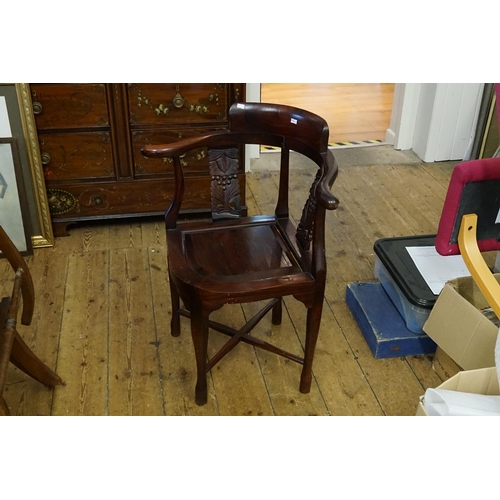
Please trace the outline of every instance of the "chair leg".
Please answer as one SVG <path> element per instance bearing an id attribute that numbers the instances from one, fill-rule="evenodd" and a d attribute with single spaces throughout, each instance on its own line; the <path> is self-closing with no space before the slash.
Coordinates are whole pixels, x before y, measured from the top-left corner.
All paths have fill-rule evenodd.
<path id="1" fill-rule="evenodd" d="M 195 353 L 197 372 L 197 380 L 195 390 L 195 400 L 197 405 L 201 406 L 206 404 L 208 399 L 207 382 L 207 355 L 208 335 L 209 329 L 208 322 L 209 312 L 202 309 L 201 304 L 199 307 L 195 307 L 191 313 L 191 331 Z"/>
<path id="2" fill-rule="evenodd" d="M 300 384 L 300 393 L 309 393 L 310 391 L 312 379 L 312 366 L 315 349 L 318 336 L 322 312 L 323 302 L 322 300 L 310 308 L 308 308 L 307 314 L 307 321 L 305 345 L 304 363 L 301 375 Z"/>
<path id="3" fill-rule="evenodd" d="M 275 325 L 280 325 L 282 321 L 282 305 L 283 299 L 279 297 L 278 301 L 273 308 L 272 313 L 272 324 Z"/>
<path id="4" fill-rule="evenodd" d="M 39 359 L 30 349 L 19 334 L 15 332 L 14 340 L 12 345 L 12 349 L 10 355 L 10 362 L 25 373 L 44 385 L 49 386 L 63 385 L 63 382 L 59 376 Z"/>
<path id="5" fill-rule="evenodd" d="M 171 275 L 169 281 L 170 286 L 171 302 L 172 311 L 171 324 L 171 335 L 175 337 L 180 336 L 180 317 L 179 313 L 180 307 L 180 300 L 178 292 L 176 287 L 172 280 Z"/>

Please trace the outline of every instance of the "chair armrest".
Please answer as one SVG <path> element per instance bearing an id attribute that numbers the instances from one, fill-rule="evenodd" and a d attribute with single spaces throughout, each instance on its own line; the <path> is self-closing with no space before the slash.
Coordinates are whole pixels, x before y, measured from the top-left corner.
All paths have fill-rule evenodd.
<path id="1" fill-rule="evenodd" d="M 325 172 L 322 179 L 317 187 L 316 192 L 317 201 L 327 210 L 333 210 L 337 208 L 339 204 L 339 200 L 332 194 L 330 190 L 338 174 L 338 166 L 336 160 L 330 150 L 327 150 L 324 166 Z"/>
<path id="2" fill-rule="evenodd" d="M 217 130 L 213 131 L 210 131 L 198 136 L 190 138 L 182 139 L 173 143 L 157 145 L 146 145 L 141 148 L 141 152 L 144 156 L 154 158 L 174 157 L 182 155 L 193 149 L 206 146 L 209 141 L 212 140 L 218 136 L 227 136 L 228 132 L 227 130 Z"/>

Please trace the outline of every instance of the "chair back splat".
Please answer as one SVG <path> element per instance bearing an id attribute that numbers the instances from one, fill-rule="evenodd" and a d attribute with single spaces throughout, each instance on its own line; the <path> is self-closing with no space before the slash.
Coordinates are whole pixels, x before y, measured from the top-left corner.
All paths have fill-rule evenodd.
<path id="1" fill-rule="evenodd" d="M 165 216 L 172 309 L 171 332 L 174 337 L 180 335 L 180 316 L 191 318 L 191 332 L 196 358 L 197 380 L 194 396 L 198 405 L 206 404 L 208 396 L 206 373 L 241 341 L 285 357 L 301 364 L 300 392 L 309 393 L 312 377 L 312 364 L 321 318 L 326 277 L 325 238 L 325 211 L 336 209 L 339 202 L 330 190 L 338 172 L 337 164 L 328 146 L 329 129 L 325 120 L 310 112 L 289 106 L 261 103 L 236 103 L 229 110 L 229 129 L 215 130 L 169 144 L 143 146 L 142 153 L 147 157 L 172 158 L 175 183 L 174 195 Z M 246 215 L 243 210 L 238 179 L 244 174 L 239 164 L 240 152 L 244 144 L 261 144 L 281 148 L 278 196 L 274 215 Z M 303 354 L 292 354 L 251 335 L 251 331 L 268 312 L 272 310 L 272 324 L 281 324 L 282 297 L 292 295 L 307 307 L 306 336 Z M 211 178 L 211 220 L 178 222 L 185 186 L 182 157 L 191 150 L 207 148 Z M 290 150 L 311 159 L 318 167 L 297 228 L 289 217 L 289 184 Z M 264 308 L 238 330 L 210 320 L 210 314 L 224 305 L 268 300 Z M 230 336 L 229 340 L 213 358 L 207 361 L 208 332 L 210 328 Z"/>

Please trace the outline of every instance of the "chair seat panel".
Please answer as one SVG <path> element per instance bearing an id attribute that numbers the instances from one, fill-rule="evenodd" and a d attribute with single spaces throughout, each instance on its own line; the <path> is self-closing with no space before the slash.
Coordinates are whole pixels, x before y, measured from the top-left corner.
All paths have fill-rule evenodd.
<path id="1" fill-rule="evenodd" d="M 256 226 L 238 226 L 230 229 L 189 232 L 183 232 L 183 249 L 186 260 L 192 269 L 201 274 L 232 277 L 236 279 L 263 271 L 269 271 L 284 268 L 290 269 L 290 273 L 302 272 L 299 265 L 281 237 L 274 223 Z"/>
<path id="2" fill-rule="evenodd" d="M 281 291 L 290 294 L 309 294 L 314 289 L 315 281 L 308 269 L 302 269 L 295 252 L 275 217 L 269 216 L 258 216 L 230 222 L 214 223 L 204 221 L 179 225 L 177 229 L 168 231 L 169 245 L 169 271 L 181 282 L 197 288 L 202 296 L 205 289 L 209 295 L 219 294 L 238 302 L 242 301 L 245 295 L 252 300 L 261 300 L 255 297 L 270 297 L 282 295 Z"/>
<path id="3" fill-rule="evenodd" d="M 302 268 L 288 239 L 283 233 L 274 217 L 251 217 L 237 222 L 214 223 L 189 223 L 169 232 L 169 264 L 172 273 L 182 282 L 215 293 L 229 294 L 235 296 L 254 292 L 260 294 L 286 285 L 290 293 L 308 293 L 308 285 L 314 288 L 314 280 L 308 270 Z"/>

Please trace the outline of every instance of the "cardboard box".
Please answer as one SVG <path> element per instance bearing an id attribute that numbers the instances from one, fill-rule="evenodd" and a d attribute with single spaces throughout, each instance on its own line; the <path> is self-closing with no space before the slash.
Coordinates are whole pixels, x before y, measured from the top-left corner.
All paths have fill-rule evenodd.
<path id="1" fill-rule="evenodd" d="M 438 346 L 434 355 L 432 367 L 439 378 L 443 381 L 447 380 L 458 373 L 459 371 L 463 371 L 463 368 L 458 365 L 450 356 L 446 354 L 442 348 Z"/>
<path id="2" fill-rule="evenodd" d="M 498 376 L 496 367 L 490 367 L 481 369 L 466 371 L 461 371 L 437 387 L 441 389 L 469 393 L 473 394 L 492 395 L 498 396 L 500 393 Z M 424 396 L 421 397 L 417 407 L 416 416 L 427 416 L 424 404 Z"/>
<path id="3" fill-rule="evenodd" d="M 485 298 L 471 277 L 463 277 L 448 281 L 444 287 L 424 326 L 424 330 L 430 338 L 464 370 L 470 370 L 495 366 L 494 351 L 499 329 L 490 319 L 482 314 L 481 310 L 490 307 Z M 500 274 L 495 274 L 495 277 L 500 284 Z"/>

